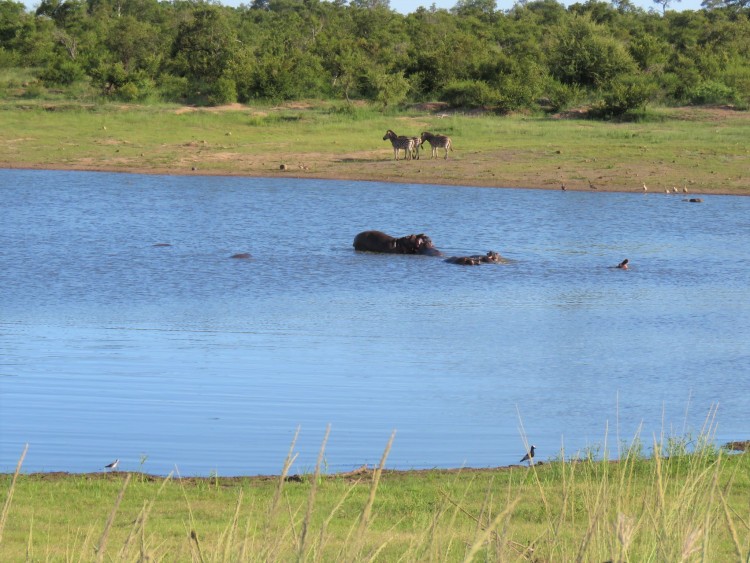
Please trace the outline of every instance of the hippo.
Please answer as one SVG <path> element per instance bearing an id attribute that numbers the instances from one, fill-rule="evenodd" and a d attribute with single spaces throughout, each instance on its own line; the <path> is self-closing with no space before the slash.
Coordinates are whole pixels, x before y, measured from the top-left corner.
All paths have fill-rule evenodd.
<path id="1" fill-rule="evenodd" d="M 504 263 L 505 259 L 498 253 L 494 251 L 489 251 L 484 255 L 477 255 L 458 257 L 450 257 L 444 260 L 448 263 L 460 265 L 468 265 L 472 266 L 479 265 L 486 263 Z"/>
<path id="2" fill-rule="evenodd" d="M 413 254 L 433 256 L 442 256 L 442 253 L 434 245 L 429 237 L 424 234 L 412 234 L 402 237 L 396 238 L 379 231 L 365 231 L 356 235 L 353 242 L 353 246 L 355 250 L 396 254 Z"/>

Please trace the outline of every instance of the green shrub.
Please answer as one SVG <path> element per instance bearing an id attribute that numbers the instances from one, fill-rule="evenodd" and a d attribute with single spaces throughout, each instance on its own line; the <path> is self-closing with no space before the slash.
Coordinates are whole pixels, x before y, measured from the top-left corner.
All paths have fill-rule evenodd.
<path id="1" fill-rule="evenodd" d="M 530 77 L 514 76 L 512 77 L 506 77 L 498 89 L 497 95 L 498 97 L 495 106 L 498 111 L 504 113 L 525 108 L 530 108 L 534 106 L 534 101 L 538 96 L 538 90 L 534 81 L 528 78 Z"/>
<path id="2" fill-rule="evenodd" d="M 653 94 L 654 86 L 639 74 L 615 78 L 605 87 L 602 99 L 593 105 L 591 114 L 605 119 L 622 116 L 627 113 L 639 109 L 643 109 Z"/>
<path id="3" fill-rule="evenodd" d="M 732 88 L 723 83 L 711 80 L 700 83 L 688 91 L 688 96 L 690 103 L 697 105 L 714 104 L 730 104 L 735 102 L 738 98 L 737 92 Z"/>
<path id="4" fill-rule="evenodd" d="M 61 85 L 65 86 L 70 85 L 77 81 L 82 80 L 85 76 L 85 72 L 77 62 L 69 59 L 58 58 L 45 68 L 41 73 L 39 78 L 46 84 L 55 85 Z"/>
<path id="5" fill-rule="evenodd" d="M 494 106 L 498 104 L 501 100 L 501 94 L 484 81 L 474 80 L 453 80 L 444 86 L 441 97 L 441 100 L 446 102 L 453 107 L 461 107 L 472 108 Z"/>
<path id="6" fill-rule="evenodd" d="M 549 110 L 554 113 L 567 109 L 579 103 L 582 96 L 582 91 L 580 87 L 574 84 L 568 85 L 553 79 L 551 79 L 545 89 L 545 96 Z"/>
<path id="7" fill-rule="evenodd" d="M 16 66 L 18 57 L 14 51 L 8 51 L 2 47 L 0 47 L 0 69 L 12 68 Z"/>
<path id="8" fill-rule="evenodd" d="M 406 99 L 410 88 L 410 83 L 405 77 L 403 72 L 392 73 L 388 73 L 377 70 L 371 73 L 370 78 L 371 83 L 374 87 L 376 92 L 375 98 L 382 108 L 391 108 L 400 104 Z"/>
<path id="9" fill-rule="evenodd" d="M 222 105 L 236 102 L 238 98 L 237 86 L 234 80 L 226 77 L 219 77 L 213 85 L 211 91 L 208 96 L 208 101 L 210 105 Z"/>
<path id="10" fill-rule="evenodd" d="M 189 86 L 187 78 L 168 74 L 164 74 L 159 77 L 156 88 L 159 96 L 163 101 L 174 102 L 183 102 L 188 96 L 189 90 Z"/>
<path id="11" fill-rule="evenodd" d="M 122 100 L 128 102 L 136 101 L 140 97 L 140 93 L 139 89 L 137 85 L 131 82 L 128 82 L 123 85 L 119 87 L 116 93 L 117 97 Z"/>

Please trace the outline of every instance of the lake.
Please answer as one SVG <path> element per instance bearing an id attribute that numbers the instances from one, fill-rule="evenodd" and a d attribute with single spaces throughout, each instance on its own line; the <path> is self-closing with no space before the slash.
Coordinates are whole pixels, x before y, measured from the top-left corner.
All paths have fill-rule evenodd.
<path id="1" fill-rule="evenodd" d="M 23 470 L 89 472 L 119 458 L 120 469 L 165 474 L 177 467 L 181 475 L 246 475 L 279 473 L 298 427 L 293 473 L 313 470 L 327 425 L 332 425 L 323 469 L 332 473 L 378 462 L 392 431 L 396 433 L 388 468 L 489 467 L 517 463 L 525 451 L 524 438 L 535 445 L 541 461 L 584 451 L 616 456 L 618 442 L 640 434 L 648 454 L 655 436 L 697 436 L 714 406 L 715 443 L 750 437 L 750 197 L 702 196 L 703 203 L 685 203 L 683 195 L 545 191 L 266 178 L 182 177 L 76 172 L 0 170 L 0 472 L 12 471 L 26 443 L 30 444 Z M 398 236 L 425 232 L 446 255 L 480 254 L 495 249 L 512 262 L 504 265 L 457 266 L 434 257 L 381 255 L 353 251 L 353 236 L 371 228 Z M 626 258 L 631 262 L 627 271 L 610 268 Z M 245 251 L 253 256 L 248 261 L 229 258 Z"/>

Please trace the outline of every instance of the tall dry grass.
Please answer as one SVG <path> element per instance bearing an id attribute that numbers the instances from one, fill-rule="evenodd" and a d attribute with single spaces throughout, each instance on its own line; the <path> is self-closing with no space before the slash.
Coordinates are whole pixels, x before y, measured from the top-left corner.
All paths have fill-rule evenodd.
<path id="1" fill-rule="evenodd" d="M 188 560 L 204 562 L 261 561 L 625 561 L 747 561 L 750 556 L 750 466 L 746 456 L 735 456 L 712 446 L 713 419 L 696 440 L 653 437 L 653 455 L 643 456 L 638 435 L 617 462 L 587 456 L 510 469 L 416 474 L 385 472 L 385 466 L 396 434 L 392 435 L 376 468 L 348 478 L 343 488 L 340 477 L 322 475 L 321 467 L 330 429 L 326 431 L 313 475 L 289 477 L 294 458 L 295 436 L 276 484 L 262 496 L 254 486 L 237 489 L 230 516 L 219 522 L 219 534 L 208 529 L 203 500 L 180 479 L 164 478 L 153 497 L 145 500 L 135 518 L 120 514 L 123 498 L 127 498 L 131 474 L 125 474 L 104 525 L 94 522 L 66 537 L 65 560 L 158 561 Z M 164 489 L 177 486 L 182 490 L 184 532 L 171 539 L 151 517 Z M 23 460 L 22 456 L 6 497 L 0 525 L 0 538 L 6 523 L 12 519 L 11 501 Z M 26 559 L 45 560 L 32 554 L 39 525 L 28 525 Z M 424 508 L 402 512 L 398 507 L 415 501 Z M 0 560 L 10 553 L 0 539 Z"/>

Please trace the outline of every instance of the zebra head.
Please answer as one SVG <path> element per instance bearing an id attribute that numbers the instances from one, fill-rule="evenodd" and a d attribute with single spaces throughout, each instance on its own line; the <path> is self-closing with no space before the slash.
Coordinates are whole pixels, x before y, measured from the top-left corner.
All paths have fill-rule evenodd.
<path id="1" fill-rule="evenodd" d="M 391 129 L 387 130 L 383 138 L 384 142 L 386 140 L 397 138 L 397 136 Z"/>

